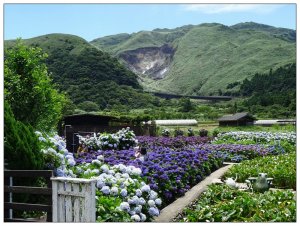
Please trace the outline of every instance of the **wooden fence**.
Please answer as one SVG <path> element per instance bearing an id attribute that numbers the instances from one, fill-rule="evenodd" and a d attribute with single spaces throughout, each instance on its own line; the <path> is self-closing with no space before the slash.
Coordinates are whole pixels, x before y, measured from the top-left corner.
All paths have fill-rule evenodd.
<path id="1" fill-rule="evenodd" d="M 46 221 L 51 222 L 52 220 L 52 202 L 51 198 L 52 192 L 52 185 L 50 179 L 53 175 L 51 170 L 5 170 L 4 173 L 4 222 L 34 222 L 40 220 L 33 219 L 14 218 L 13 210 L 36 211 L 47 212 L 47 217 Z M 13 193 L 25 194 L 42 195 L 47 198 L 44 204 L 28 203 L 24 203 L 14 202 L 13 197 Z M 22 178 L 45 178 L 47 187 L 18 186 L 14 186 L 14 181 L 19 180 Z"/>
<path id="2" fill-rule="evenodd" d="M 58 177 L 56 178 L 51 178 L 52 182 L 53 217 L 53 222 L 95 222 L 96 218 L 95 187 L 96 180 L 94 179 L 68 178 Z"/>

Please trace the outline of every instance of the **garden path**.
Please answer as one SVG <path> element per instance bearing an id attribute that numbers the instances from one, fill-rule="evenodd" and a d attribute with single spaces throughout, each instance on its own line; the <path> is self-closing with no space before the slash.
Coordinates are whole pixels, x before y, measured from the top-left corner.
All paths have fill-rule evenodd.
<path id="1" fill-rule="evenodd" d="M 154 219 L 154 222 L 170 222 L 187 206 L 198 198 L 201 193 L 207 190 L 207 186 L 213 183 L 219 179 L 229 168 L 233 166 L 233 164 L 229 163 L 228 164 L 212 173 L 202 181 L 196 185 L 191 189 L 187 192 L 186 192 L 184 196 L 179 198 L 175 201 L 161 210 L 160 215 Z"/>

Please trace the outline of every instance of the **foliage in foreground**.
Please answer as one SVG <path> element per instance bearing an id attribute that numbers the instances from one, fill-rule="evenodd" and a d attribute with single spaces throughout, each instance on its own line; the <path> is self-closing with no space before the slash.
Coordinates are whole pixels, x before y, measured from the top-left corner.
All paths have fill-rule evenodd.
<path id="1" fill-rule="evenodd" d="M 281 190 L 273 191 L 268 191 L 264 193 L 254 193 L 231 189 L 225 185 L 211 185 L 207 191 L 203 193 L 195 204 L 185 209 L 180 217 L 177 217 L 176 221 L 193 222 L 296 222 L 296 201 L 294 193 L 290 190 L 280 191 Z"/>
<path id="2" fill-rule="evenodd" d="M 238 176 L 238 182 L 245 182 L 245 180 L 252 176 L 256 177 L 260 173 L 267 173 L 269 178 L 270 177 L 274 178 L 273 182 L 273 186 L 277 188 L 289 188 L 296 189 L 296 152 L 292 153 L 274 156 L 266 156 L 261 158 L 257 158 L 252 160 L 245 160 L 241 164 L 235 165 L 228 171 L 224 174 L 223 178 L 231 177 L 235 177 L 236 173 Z"/>
<path id="3" fill-rule="evenodd" d="M 10 107 L 8 103 L 5 100 L 4 107 L 4 148 L 5 150 L 4 155 L 5 161 L 8 165 L 6 168 L 13 170 L 14 169 L 23 170 L 37 169 L 42 169 L 44 166 L 43 156 L 40 150 L 39 140 L 36 136 L 32 127 L 28 126 L 21 122 L 15 119 Z"/>

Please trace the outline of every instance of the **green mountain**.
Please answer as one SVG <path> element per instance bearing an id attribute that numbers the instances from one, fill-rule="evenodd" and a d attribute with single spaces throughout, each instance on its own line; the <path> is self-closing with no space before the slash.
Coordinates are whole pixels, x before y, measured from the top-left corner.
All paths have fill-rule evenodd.
<path id="1" fill-rule="evenodd" d="M 122 65 L 117 59 L 102 51 L 96 48 L 83 39 L 74 35 L 58 34 L 50 34 L 24 40 L 22 41 L 27 45 L 42 48 L 48 55 L 46 62 L 54 82 L 57 84 L 59 89 L 67 92 L 74 103 L 79 104 L 88 101 L 94 102 L 100 109 L 109 108 L 113 106 L 124 105 L 128 105 L 137 107 L 140 105 L 142 106 L 149 102 L 150 97 L 144 94 L 140 94 L 142 90 L 138 82 L 136 75 Z M 9 40 L 5 42 L 5 49 L 14 46 L 15 40 Z"/>
<path id="2" fill-rule="evenodd" d="M 195 25 L 197 26 L 190 25 L 173 29 L 156 29 L 152 31 L 143 31 L 131 34 L 123 34 L 104 37 L 93 40 L 91 44 L 104 51 L 106 51 L 115 56 L 132 71 L 138 75 L 142 86 L 147 90 L 152 91 L 166 92 L 178 94 L 201 95 L 212 95 L 233 92 L 239 90 L 239 86 L 227 86 L 236 82 L 239 84 L 246 78 L 251 79 L 255 73 L 267 73 L 271 68 L 275 69 L 287 64 L 295 62 L 296 52 L 296 32 L 290 29 L 278 28 L 266 25 L 249 22 L 237 24 L 233 26 L 225 26 L 221 24 L 214 23 Z"/>

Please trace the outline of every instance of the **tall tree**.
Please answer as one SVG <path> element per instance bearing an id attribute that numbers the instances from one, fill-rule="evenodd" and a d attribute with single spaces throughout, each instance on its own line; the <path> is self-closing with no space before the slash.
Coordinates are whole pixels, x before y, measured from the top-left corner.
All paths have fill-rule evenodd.
<path id="1" fill-rule="evenodd" d="M 49 130 L 55 127 L 62 115 L 62 112 L 66 98 L 64 94 L 58 92 L 53 85 L 48 73 L 46 64 L 44 62 L 47 56 L 40 48 L 29 47 L 24 45 L 20 39 L 19 39 L 14 47 L 5 51 L 4 72 L 4 89 L 5 99 L 10 105 L 16 119 L 26 124 L 30 124 L 34 129 L 45 130 Z"/>

